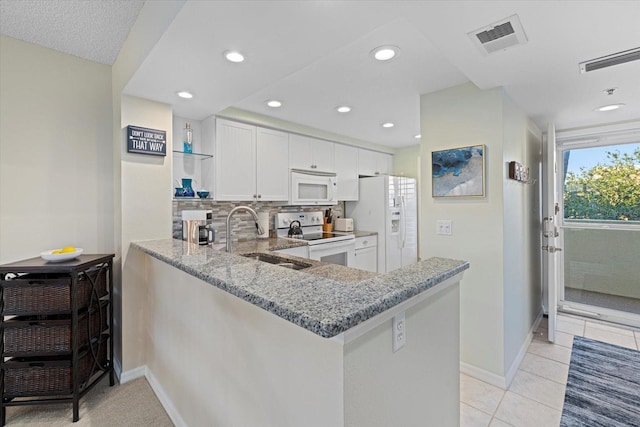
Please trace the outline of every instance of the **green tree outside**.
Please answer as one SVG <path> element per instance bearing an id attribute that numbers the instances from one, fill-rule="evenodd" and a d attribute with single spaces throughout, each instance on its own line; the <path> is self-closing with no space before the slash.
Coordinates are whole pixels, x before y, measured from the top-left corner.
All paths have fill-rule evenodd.
<path id="1" fill-rule="evenodd" d="M 564 214 L 566 219 L 585 220 L 628 221 L 640 221 L 640 147 L 631 154 L 615 152 L 607 152 L 607 161 L 604 165 L 600 163 L 588 170 L 581 168 L 579 174 L 568 172 L 565 180 L 564 203 Z"/>

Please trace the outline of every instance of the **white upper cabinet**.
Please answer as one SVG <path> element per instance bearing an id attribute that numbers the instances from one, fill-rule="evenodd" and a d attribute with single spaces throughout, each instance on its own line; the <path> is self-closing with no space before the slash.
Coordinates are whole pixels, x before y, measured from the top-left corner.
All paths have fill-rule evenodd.
<path id="1" fill-rule="evenodd" d="M 358 149 L 358 173 L 362 176 L 371 176 L 391 174 L 393 157 L 392 155 L 365 149 Z"/>
<path id="2" fill-rule="evenodd" d="M 335 172 L 334 161 L 334 148 L 335 144 L 327 141 L 295 134 L 290 134 L 290 144 L 289 167 L 292 169 L 302 169 L 326 172 Z"/>
<path id="3" fill-rule="evenodd" d="M 337 177 L 337 198 L 341 201 L 357 201 L 359 192 L 358 177 L 358 149 L 354 147 L 339 144 L 335 144 L 335 169 Z"/>
<path id="4" fill-rule="evenodd" d="M 217 119 L 216 128 L 216 151 L 215 158 L 216 166 L 215 199 L 221 201 L 250 201 L 254 200 L 275 201 L 288 201 L 288 137 L 287 133 L 221 119 Z"/>
<path id="5" fill-rule="evenodd" d="M 220 119 L 216 119 L 215 160 L 216 164 L 215 195 L 216 200 L 227 201 L 241 201 L 252 200 L 256 192 L 256 127 L 249 125 Z"/>
<path id="6" fill-rule="evenodd" d="M 256 192 L 258 200 L 267 201 L 284 201 L 288 200 L 289 186 L 289 172 L 288 168 L 289 156 L 289 134 L 284 132 L 269 129 L 257 128 L 257 132 L 256 151 L 257 155 L 256 162 Z"/>

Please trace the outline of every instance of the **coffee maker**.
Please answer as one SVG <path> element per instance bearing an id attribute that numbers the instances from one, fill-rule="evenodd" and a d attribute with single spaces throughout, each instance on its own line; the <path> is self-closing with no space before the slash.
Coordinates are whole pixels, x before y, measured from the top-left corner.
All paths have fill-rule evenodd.
<path id="1" fill-rule="evenodd" d="M 205 245 L 212 243 L 215 239 L 215 231 L 212 227 L 212 210 L 184 210 L 182 213 L 182 238 L 190 243 Z"/>

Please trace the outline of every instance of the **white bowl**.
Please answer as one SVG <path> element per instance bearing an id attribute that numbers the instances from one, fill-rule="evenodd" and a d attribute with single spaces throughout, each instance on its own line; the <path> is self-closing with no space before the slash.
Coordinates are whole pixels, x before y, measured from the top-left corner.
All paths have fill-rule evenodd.
<path id="1" fill-rule="evenodd" d="M 70 260 L 75 258 L 82 254 L 83 250 L 82 248 L 76 248 L 76 252 L 70 252 L 58 254 L 52 254 L 53 250 L 41 252 L 40 256 L 47 261 L 54 262 L 58 262 Z"/>

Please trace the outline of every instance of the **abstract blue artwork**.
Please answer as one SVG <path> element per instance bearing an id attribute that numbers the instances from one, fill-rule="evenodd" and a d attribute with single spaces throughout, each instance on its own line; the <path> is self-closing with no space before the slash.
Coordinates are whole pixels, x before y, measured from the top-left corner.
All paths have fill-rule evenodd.
<path id="1" fill-rule="evenodd" d="M 432 197 L 480 197 L 484 196 L 484 169 L 485 145 L 478 145 L 432 152 Z"/>

